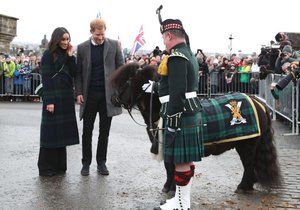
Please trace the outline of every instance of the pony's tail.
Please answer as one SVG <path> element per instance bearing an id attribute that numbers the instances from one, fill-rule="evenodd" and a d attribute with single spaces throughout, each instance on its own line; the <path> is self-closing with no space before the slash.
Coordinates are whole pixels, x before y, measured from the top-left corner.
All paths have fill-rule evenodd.
<path id="1" fill-rule="evenodd" d="M 267 109 L 266 113 L 267 117 L 266 128 L 265 132 L 263 132 L 256 149 L 255 156 L 254 170 L 256 175 L 257 181 L 263 188 L 269 190 L 272 188 L 277 188 L 281 186 L 282 180 L 281 176 L 280 169 L 277 157 L 277 152 L 274 143 L 274 132 L 271 126 L 272 120 L 271 122 L 271 117 L 269 112 Z"/>

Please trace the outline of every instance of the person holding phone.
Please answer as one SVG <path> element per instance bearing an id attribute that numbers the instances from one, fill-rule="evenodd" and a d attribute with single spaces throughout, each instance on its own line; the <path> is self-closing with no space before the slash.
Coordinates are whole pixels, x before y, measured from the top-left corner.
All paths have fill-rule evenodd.
<path id="1" fill-rule="evenodd" d="M 79 140 L 78 129 L 76 120 L 74 95 L 73 88 L 74 86 L 73 81 L 76 70 L 76 65 L 75 58 L 73 55 L 73 48 L 70 42 L 70 33 L 63 27 L 58 27 L 53 32 L 47 49 L 42 56 L 40 71 L 42 76 L 43 90 L 43 98 L 42 115 L 40 135 L 40 149 L 38 162 L 39 174 L 42 176 L 52 176 L 65 173 L 67 169 L 66 150 L 66 146 L 77 144 L 79 144 Z"/>

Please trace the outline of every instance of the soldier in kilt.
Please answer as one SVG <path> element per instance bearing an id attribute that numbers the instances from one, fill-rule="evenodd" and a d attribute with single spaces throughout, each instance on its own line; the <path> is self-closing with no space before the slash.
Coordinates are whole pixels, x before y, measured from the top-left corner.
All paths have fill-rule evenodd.
<path id="1" fill-rule="evenodd" d="M 203 156 L 203 143 L 200 137 L 200 115 L 201 105 L 196 93 L 198 89 L 198 73 L 199 67 L 196 58 L 189 48 L 187 36 L 180 20 L 176 19 L 167 19 L 161 23 L 161 31 L 164 43 L 170 56 L 166 56 L 159 66 L 158 71 L 161 76 L 159 83 L 156 83 L 153 87 L 158 92 L 162 106 L 160 114 L 164 121 L 164 161 L 168 163 L 175 164 L 174 181 L 176 185 L 176 189 L 175 196 L 167 201 L 159 207 L 153 209 L 157 210 L 182 209 L 186 210 L 190 208 L 190 192 L 192 179 L 195 167 L 193 161 L 200 161 Z M 143 87 L 147 93 L 146 83 Z M 148 87 L 152 88 L 152 81 Z"/>
<path id="2" fill-rule="evenodd" d="M 42 118 L 40 134 L 40 149 L 38 162 L 39 174 L 42 176 L 52 176 L 64 173 L 67 169 L 66 150 L 66 146 L 77 144 L 79 144 L 79 138 L 75 110 L 75 101 L 73 89 L 73 80 L 76 70 L 76 65 L 75 58 L 73 55 L 73 49 L 70 43 L 70 34 L 65 28 L 59 27 L 54 30 L 47 49 L 44 53 L 41 62 L 41 70 L 43 86 L 43 97 Z"/>

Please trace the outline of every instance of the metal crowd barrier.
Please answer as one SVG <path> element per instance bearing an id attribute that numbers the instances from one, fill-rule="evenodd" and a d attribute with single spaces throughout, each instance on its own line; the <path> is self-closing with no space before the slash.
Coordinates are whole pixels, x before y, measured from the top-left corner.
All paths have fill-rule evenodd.
<path id="1" fill-rule="evenodd" d="M 41 83 L 42 79 L 40 74 L 36 73 L 32 73 L 29 75 L 31 76 L 26 79 L 24 78 L 21 84 L 17 83 L 14 82 L 12 92 L 7 92 L 6 90 L 5 83 L 5 79 L 3 75 L 0 79 L 0 97 L 7 96 L 18 97 L 29 96 L 33 97 L 37 97 L 39 96 L 34 93 L 35 88 Z"/>
<path id="2" fill-rule="evenodd" d="M 223 73 L 219 73 L 216 75 L 204 74 L 199 77 L 199 89 L 198 96 L 203 97 L 213 97 L 224 94 L 224 93 L 233 92 L 240 92 L 252 94 L 258 94 L 259 89 L 258 75 L 259 77 L 258 73 L 247 73 L 249 77 L 248 81 L 244 83 L 240 81 L 241 73 L 235 73 L 231 79 L 225 78 L 225 74 Z M 215 78 L 211 78 L 214 77 L 215 75 Z"/>
<path id="3" fill-rule="evenodd" d="M 287 75 L 271 74 L 264 80 L 259 80 L 259 88 L 260 86 L 259 92 L 256 96 L 265 102 L 273 112 L 273 119 L 276 120 L 276 114 L 279 115 L 291 123 L 292 127 L 292 133 L 286 134 L 284 135 L 299 135 L 299 113 L 300 109 L 299 104 L 299 79 L 296 86 L 293 82 L 289 83 L 283 90 L 279 92 L 279 99 L 277 100 L 274 99 L 271 93 L 271 89 L 270 89 L 272 82 L 277 82 Z"/>

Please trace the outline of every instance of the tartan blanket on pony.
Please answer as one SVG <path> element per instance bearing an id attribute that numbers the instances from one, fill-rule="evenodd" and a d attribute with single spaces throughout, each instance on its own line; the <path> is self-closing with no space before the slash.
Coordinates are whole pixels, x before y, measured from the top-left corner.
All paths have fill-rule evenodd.
<path id="1" fill-rule="evenodd" d="M 203 141 L 206 146 L 212 143 L 221 143 L 242 140 L 256 137 L 261 135 L 257 111 L 254 104 L 250 97 L 245 94 L 241 93 L 233 93 L 210 99 L 200 100 L 203 108 L 202 115 L 202 122 L 203 124 L 202 129 Z"/>

